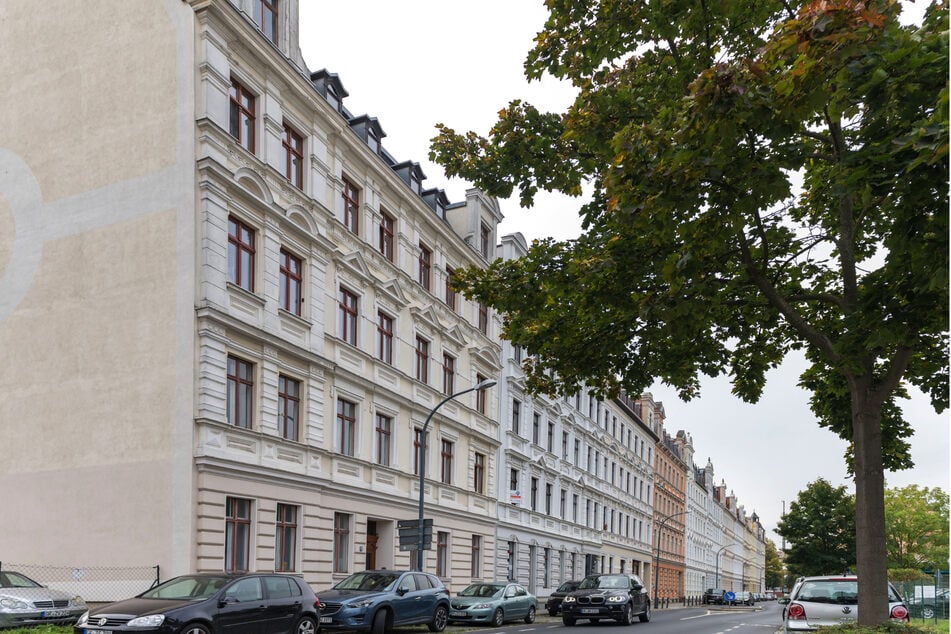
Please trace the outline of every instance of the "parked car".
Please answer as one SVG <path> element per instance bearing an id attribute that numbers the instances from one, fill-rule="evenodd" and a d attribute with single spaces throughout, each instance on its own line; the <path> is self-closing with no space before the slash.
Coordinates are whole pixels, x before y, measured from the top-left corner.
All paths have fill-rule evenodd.
<path id="1" fill-rule="evenodd" d="M 165 634 L 228 634 L 237 630 L 301 634 L 315 634 L 319 627 L 319 601 L 310 587 L 298 576 L 271 573 L 227 574 L 187 574 L 173 578 L 135 597 L 93 609 L 82 615 L 74 627 L 74 634 L 106 634 L 155 632 Z"/>
<path id="2" fill-rule="evenodd" d="M 724 604 L 723 597 L 725 590 L 721 588 L 710 588 L 705 591 L 702 598 L 702 604 L 714 604 L 719 605 Z"/>
<path id="3" fill-rule="evenodd" d="M 29 626 L 43 624 L 58 624 L 71 625 L 88 609 L 81 596 L 46 587 L 23 574 L 12 570 L 0 571 L 0 628 Z"/>
<path id="4" fill-rule="evenodd" d="M 945 619 L 949 618 L 949 589 L 939 590 L 933 597 L 916 597 L 907 601 L 907 603 L 911 616 L 928 620 L 936 618 Z"/>
<path id="5" fill-rule="evenodd" d="M 373 634 L 382 634 L 397 626 L 426 624 L 431 632 L 441 632 L 446 628 L 450 607 L 449 592 L 437 576 L 421 572 L 388 570 L 368 570 L 351 575 L 327 590 L 318 592 L 322 607 L 321 624 L 323 628 L 369 631 Z"/>
<path id="6" fill-rule="evenodd" d="M 732 605 L 745 605 L 750 606 L 754 605 L 754 599 L 751 593 L 747 591 L 737 591 L 733 593 L 733 599 L 729 603 Z"/>
<path id="7" fill-rule="evenodd" d="M 522 586 L 516 583 L 502 582 L 486 582 L 482 583 L 472 583 L 450 600 L 449 622 L 472 623 L 487 623 L 497 628 L 507 621 L 522 619 L 526 623 L 533 623 L 536 617 L 537 599 Z"/>
<path id="8" fill-rule="evenodd" d="M 651 614 L 651 604 L 647 589 L 638 576 L 625 574 L 595 574 L 584 577 L 578 588 L 565 596 L 561 606 L 563 623 L 567 626 L 574 626 L 579 619 L 588 619 L 592 624 L 604 619 L 612 619 L 624 624 L 631 624 L 636 614 L 641 622 L 649 622 Z"/>
<path id="9" fill-rule="evenodd" d="M 563 599 L 567 594 L 577 589 L 580 584 L 580 580 L 571 580 L 563 583 L 554 591 L 550 594 L 546 601 L 546 609 L 550 616 L 557 616 L 560 610 Z"/>
<path id="10" fill-rule="evenodd" d="M 784 608 L 784 632 L 788 634 L 793 632 L 814 631 L 821 626 L 831 626 L 856 621 L 858 616 L 858 581 L 856 576 L 846 575 L 844 576 L 826 576 L 804 577 L 797 581 Z M 888 583 L 889 618 L 894 621 L 907 622 L 909 618 L 908 608 L 895 588 Z"/>

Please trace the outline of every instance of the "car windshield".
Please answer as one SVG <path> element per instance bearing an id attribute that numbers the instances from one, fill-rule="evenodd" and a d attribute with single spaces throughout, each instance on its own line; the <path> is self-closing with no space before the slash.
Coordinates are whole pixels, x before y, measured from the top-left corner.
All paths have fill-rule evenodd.
<path id="1" fill-rule="evenodd" d="M 354 574 L 337 583 L 333 588 L 339 590 L 381 591 L 387 590 L 399 577 L 399 573 L 375 572 L 366 572 Z"/>
<path id="2" fill-rule="evenodd" d="M 40 584 L 25 576 L 16 572 L 0 572 L 0 587 L 7 588 L 21 588 L 42 587 Z"/>
<path id="3" fill-rule="evenodd" d="M 626 577 L 613 575 L 593 575 L 585 578 L 581 583 L 578 589 L 625 589 L 629 588 L 629 583 Z"/>
<path id="4" fill-rule="evenodd" d="M 203 575 L 199 576 L 183 576 L 172 579 L 142 594 L 141 598 L 153 599 L 200 600 L 206 599 L 213 595 L 232 579 L 227 576 L 212 576 Z"/>
<path id="5" fill-rule="evenodd" d="M 556 591 L 563 592 L 570 592 L 578 588 L 578 582 L 569 581 L 571 582 L 566 582 L 561 585 Z"/>
<path id="6" fill-rule="evenodd" d="M 494 597 L 500 595 L 505 586 L 502 584 L 472 584 L 459 592 L 458 596 L 475 597 Z"/>

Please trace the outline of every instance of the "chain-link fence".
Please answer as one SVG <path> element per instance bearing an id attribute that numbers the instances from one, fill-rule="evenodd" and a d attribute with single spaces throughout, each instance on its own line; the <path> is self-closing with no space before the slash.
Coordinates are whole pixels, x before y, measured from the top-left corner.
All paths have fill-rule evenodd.
<path id="1" fill-rule="evenodd" d="M 83 597 L 85 601 L 94 603 L 119 601 L 142 593 L 160 582 L 160 566 L 116 567 L 56 566 L 0 562 L 0 573 L 18 573 L 52 589 Z"/>
<path id="2" fill-rule="evenodd" d="M 915 581 L 908 581 L 894 584 L 904 598 L 909 608 L 911 618 L 928 621 L 949 620 L 949 584 L 947 571 L 941 571 L 935 572 L 927 571 L 921 578 Z"/>

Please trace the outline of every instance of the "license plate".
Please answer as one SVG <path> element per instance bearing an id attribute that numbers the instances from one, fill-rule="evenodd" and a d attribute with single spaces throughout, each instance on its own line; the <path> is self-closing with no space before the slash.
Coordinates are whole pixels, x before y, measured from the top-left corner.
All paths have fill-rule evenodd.
<path id="1" fill-rule="evenodd" d="M 320 618 L 320 623 L 324 624 L 325 623 L 329 624 L 333 622 L 333 618 L 329 616 L 323 616 L 321 617 Z M 90 634 L 88 631 L 86 634 Z"/>
<path id="2" fill-rule="evenodd" d="M 113 630 L 103 630 L 95 629 L 91 630 L 89 629 L 85 629 L 83 634 L 113 634 Z"/>
<path id="3" fill-rule="evenodd" d="M 597 608 L 582 608 L 580 612 L 583 614 L 598 614 L 600 610 Z"/>
<path id="4" fill-rule="evenodd" d="M 41 618 L 60 618 L 68 616 L 69 612 L 66 610 L 49 610 L 47 611 L 41 612 Z"/>
<path id="5" fill-rule="evenodd" d="M 465 617 L 468 613 L 464 611 L 450 611 L 450 617 Z"/>

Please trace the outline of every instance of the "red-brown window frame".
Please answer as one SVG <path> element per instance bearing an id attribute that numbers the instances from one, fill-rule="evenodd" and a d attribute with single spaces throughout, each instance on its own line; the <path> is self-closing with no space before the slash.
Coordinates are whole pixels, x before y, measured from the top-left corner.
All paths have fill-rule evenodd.
<path id="1" fill-rule="evenodd" d="M 336 512 L 334 515 L 334 539 L 333 562 L 333 573 L 344 573 L 348 572 L 349 564 L 350 532 L 351 518 L 350 514 Z"/>
<path id="2" fill-rule="evenodd" d="M 300 390 L 301 382 L 288 376 L 279 374 L 278 397 L 278 431 L 282 438 L 294 441 L 298 440 L 300 421 Z M 292 421 L 293 429 L 288 431 L 288 419 Z M 289 409 L 293 410 L 293 416 L 288 415 Z M 293 386 L 293 390 L 288 389 Z"/>
<path id="3" fill-rule="evenodd" d="M 456 311 L 456 294 L 452 287 L 452 277 L 454 273 L 453 268 L 447 265 L 445 269 L 445 303 L 451 310 Z"/>
<path id="4" fill-rule="evenodd" d="M 237 427 L 245 429 L 252 429 L 253 420 L 254 364 L 237 357 L 229 355 L 227 361 L 227 382 L 234 385 L 234 398 L 228 413 L 228 422 Z M 247 415 L 247 421 L 240 421 L 239 416 L 245 393 L 247 401 L 246 407 Z M 243 374 L 241 369 L 247 369 L 248 379 Z M 235 366 L 232 371 L 232 362 Z"/>
<path id="5" fill-rule="evenodd" d="M 341 322 L 340 327 L 341 339 L 350 345 L 357 346 L 358 309 L 359 305 L 358 295 L 347 289 L 341 286 L 339 303 Z"/>
<path id="6" fill-rule="evenodd" d="M 418 258 L 419 266 L 418 280 L 420 285 L 426 290 L 430 290 L 432 270 L 432 251 L 421 242 L 419 245 L 419 254 Z"/>
<path id="7" fill-rule="evenodd" d="M 377 326 L 378 340 L 378 358 L 385 363 L 392 365 L 393 359 L 393 346 L 394 334 L 393 329 L 394 323 L 394 319 L 390 316 L 382 312 L 378 312 Z"/>
<path id="8" fill-rule="evenodd" d="M 440 471 L 441 482 L 445 484 L 452 484 L 452 477 L 454 454 L 454 443 L 446 439 L 441 440 L 441 473 Z"/>
<path id="9" fill-rule="evenodd" d="M 275 44 L 279 44 L 279 23 L 278 0 L 254 0 L 253 11 L 255 20 L 258 26 L 266 37 Z"/>
<path id="10" fill-rule="evenodd" d="M 413 444 L 413 456 L 414 474 L 418 475 L 420 471 L 420 455 L 422 435 L 422 428 L 418 427 L 414 427 Z"/>
<path id="11" fill-rule="evenodd" d="M 483 303 L 479 303 L 478 308 L 478 327 L 479 331 L 483 334 L 487 334 L 488 328 L 488 309 L 487 305 Z"/>
<path id="12" fill-rule="evenodd" d="M 473 491 L 480 494 L 484 493 L 485 477 L 486 455 L 481 453 L 477 452 L 474 455 L 473 478 Z"/>
<path id="13" fill-rule="evenodd" d="M 455 364 L 456 358 L 447 353 L 444 353 L 442 366 L 443 370 L 443 390 L 444 394 L 449 395 L 453 394 L 454 390 Z"/>
<path id="14" fill-rule="evenodd" d="M 343 455 L 355 456 L 356 403 L 343 399 L 338 398 L 337 405 L 337 433 L 339 453 Z"/>
<path id="15" fill-rule="evenodd" d="M 376 461 L 377 465 L 390 466 L 390 456 L 392 448 L 392 427 L 393 421 L 392 417 L 377 413 L 376 418 L 376 434 L 377 438 Z"/>
<path id="16" fill-rule="evenodd" d="M 246 572 L 248 568 L 237 568 L 237 539 L 239 526 L 245 526 L 247 530 L 247 538 L 243 550 L 245 561 L 250 565 L 250 556 L 252 501 L 244 498 L 226 497 L 225 526 L 226 534 L 231 536 L 231 551 L 229 559 L 225 564 L 227 572 Z M 238 502 L 247 502 L 247 517 L 239 517 L 238 512 Z"/>
<path id="17" fill-rule="evenodd" d="M 303 190 L 303 162 L 304 156 L 303 141 L 303 137 L 287 124 L 285 122 L 282 143 L 285 155 L 285 175 L 292 184 L 299 189 Z"/>
<path id="18" fill-rule="evenodd" d="M 486 394 L 487 390 L 476 390 L 476 409 L 479 413 L 484 415 L 486 411 L 486 405 L 487 399 Z M 477 373 L 476 380 L 477 385 L 482 383 L 487 380 L 483 375 Z"/>
<path id="19" fill-rule="evenodd" d="M 296 559 L 297 537 L 299 532 L 298 519 L 298 506 L 278 503 L 276 511 L 275 564 L 275 572 L 292 572 L 296 570 Z M 290 534 L 291 539 L 287 540 Z"/>
<path id="20" fill-rule="evenodd" d="M 424 383 L 428 383 L 429 349 L 430 342 L 422 337 L 417 336 L 415 353 L 416 357 L 416 379 Z"/>
<path id="21" fill-rule="evenodd" d="M 302 315 L 303 260 L 281 247 L 280 252 L 280 288 L 279 292 L 281 308 L 297 316 Z"/>
<path id="22" fill-rule="evenodd" d="M 229 273 L 230 281 L 240 287 L 250 292 L 254 292 L 255 236 L 255 230 L 251 227 L 234 216 L 229 216 L 228 232 L 229 250 Z M 244 271 L 244 254 L 247 254 L 250 271 Z M 234 271 L 231 271 L 231 257 L 234 257 Z M 234 253 L 230 253 L 233 247 Z"/>
<path id="23" fill-rule="evenodd" d="M 230 105 L 229 132 L 238 142 L 241 146 L 253 153 L 255 152 L 255 130 L 256 116 L 255 112 L 256 96 L 233 77 L 230 92 Z M 246 128 L 242 124 L 242 117 L 246 118 L 249 124 Z M 246 129 L 248 130 L 247 139 L 241 132 Z"/>
<path id="24" fill-rule="evenodd" d="M 381 253 L 387 260 L 394 261 L 394 245 L 395 219 L 384 210 L 381 209 L 381 216 L 379 226 L 379 249 Z"/>
<path id="25" fill-rule="evenodd" d="M 343 178 L 342 196 L 344 207 L 344 223 L 351 232 L 358 235 L 359 231 L 360 195 L 360 189 L 347 178 Z"/>
<path id="26" fill-rule="evenodd" d="M 489 250 L 490 230 L 484 223 L 480 223 L 480 251 L 484 258 L 489 258 Z"/>

